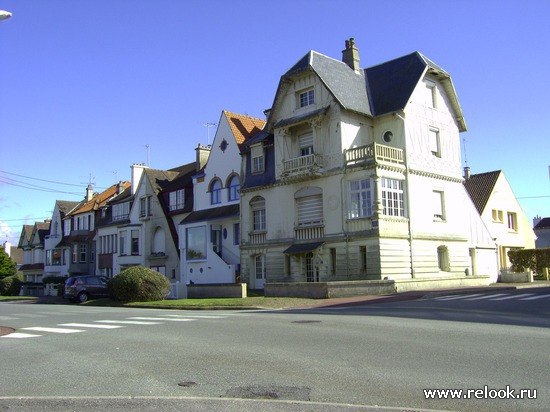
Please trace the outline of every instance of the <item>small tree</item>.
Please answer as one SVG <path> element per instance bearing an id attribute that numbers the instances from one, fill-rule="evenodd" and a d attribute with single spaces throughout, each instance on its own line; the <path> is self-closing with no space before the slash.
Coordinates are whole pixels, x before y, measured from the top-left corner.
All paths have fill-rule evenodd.
<path id="1" fill-rule="evenodd" d="M 8 256 L 3 247 L 0 246 L 0 279 L 3 278 L 15 275 L 17 271 L 16 267 L 16 263 L 12 260 L 10 256 Z"/>
<path id="2" fill-rule="evenodd" d="M 123 271 L 108 282 L 108 290 L 112 298 L 124 302 L 143 302 L 160 300 L 164 300 L 168 295 L 171 289 L 170 281 L 163 275 L 151 269 L 140 266 L 133 266 Z"/>
<path id="3" fill-rule="evenodd" d="M 0 296 L 18 296 L 20 292 L 22 284 L 21 276 L 19 275 L 7 276 L 9 277 L 0 278 Z"/>

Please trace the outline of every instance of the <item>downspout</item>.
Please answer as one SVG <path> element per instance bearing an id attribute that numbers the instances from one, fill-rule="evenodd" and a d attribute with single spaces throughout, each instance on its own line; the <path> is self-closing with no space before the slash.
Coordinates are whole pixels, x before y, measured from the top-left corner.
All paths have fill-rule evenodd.
<path id="1" fill-rule="evenodd" d="M 410 262 L 411 278 L 416 278 L 414 266 L 414 248 L 413 244 L 412 221 L 411 207 L 410 200 L 410 183 L 409 185 L 410 170 L 407 159 L 406 153 L 406 149 L 404 149 L 404 153 L 405 173 L 406 191 L 405 195 L 406 201 L 408 224 L 408 235 L 410 247 Z M 404 145 L 406 148 L 405 118 L 396 112 L 394 116 L 402 120 L 403 124 L 402 138 L 403 138 Z"/>
<path id="2" fill-rule="evenodd" d="M 349 279 L 350 277 L 350 270 L 349 261 L 350 263 L 349 254 L 349 236 L 346 230 L 346 221 L 347 203 L 345 195 L 344 184 L 345 175 L 347 170 L 345 164 L 345 150 L 344 153 L 344 173 L 341 178 L 341 182 L 340 187 L 341 187 L 342 211 L 342 231 L 345 237 L 346 263 L 346 278 Z"/>

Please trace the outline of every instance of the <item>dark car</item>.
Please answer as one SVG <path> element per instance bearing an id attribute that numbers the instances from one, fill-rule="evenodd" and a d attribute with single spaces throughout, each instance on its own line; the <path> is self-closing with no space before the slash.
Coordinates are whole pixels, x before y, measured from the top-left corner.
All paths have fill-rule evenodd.
<path id="1" fill-rule="evenodd" d="M 107 278 L 101 276 L 87 275 L 80 276 L 74 276 L 66 279 L 63 297 L 71 300 L 75 300 L 81 303 L 86 302 L 89 298 L 108 297 L 107 282 Z"/>

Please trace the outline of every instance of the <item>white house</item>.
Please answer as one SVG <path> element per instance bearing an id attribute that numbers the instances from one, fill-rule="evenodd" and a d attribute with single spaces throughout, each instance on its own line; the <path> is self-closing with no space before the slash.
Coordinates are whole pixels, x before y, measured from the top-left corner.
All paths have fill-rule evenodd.
<path id="1" fill-rule="evenodd" d="M 499 273 L 507 272 L 511 265 L 508 256 L 508 251 L 518 249 L 535 249 L 535 234 L 530 222 L 524 213 L 503 171 L 499 170 L 485 173 L 470 175 L 470 170 L 466 168 L 464 184 L 481 217 L 498 247 L 498 265 Z M 496 273 L 492 279 L 496 281 Z"/>
<path id="2" fill-rule="evenodd" d="M 360 69 L 358 50 L 351 38 L 346 44 L 341 62 L 311 50 L 282 76 L 264 131 L 246 142 L 243 159 L 244 182 L 241 192 L 241 277 L 250 283 L 252 288 L 262 288 L 266 282 L 306 282 L 385 279 L 408 282 L 424 279 L 463 279 L 496 273 L 495 245 L 463 186 L 459 133 L 467 129 L 450 74 L 418 52 L 366 69 Z"/>
<path id="3" fill-rule="evenodd" d="M 241 147 L 250 137 L 260 132 L 266 121 L 259 119 L 224 111 L 221 115 L 212 145 L 205 147 L 201 145 L 197 148 L 197 165 L 207 160 L 204 166 L 193 177 L 194 203 L 193 212 L 183 219 L 179 226 L 179 235 L 182 278 L 188 283 L 202 284 L 223 283 L 232 283 L 239 281 L 240 261 L 240 223 Z"/>

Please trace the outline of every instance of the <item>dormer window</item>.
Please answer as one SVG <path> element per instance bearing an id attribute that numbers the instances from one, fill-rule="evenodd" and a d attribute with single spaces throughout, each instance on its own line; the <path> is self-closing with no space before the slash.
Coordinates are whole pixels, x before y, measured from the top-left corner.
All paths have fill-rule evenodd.
<path id="1" fill-rule="evenodd" d="M 251 146 L 251 170 L 252 174 L 264 173 L 265 169 L 265 160 L 263 146 L 260 144 Z"/>
<path id="2" fill-rule="evenodd" d="M 299 107 L 301 108 L 312 105 L 315 103 L 315 95 L 314 90 L 313 88 L 299 93 Z"/>

